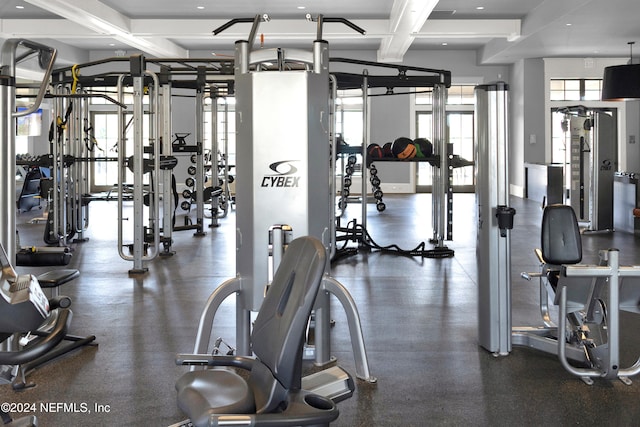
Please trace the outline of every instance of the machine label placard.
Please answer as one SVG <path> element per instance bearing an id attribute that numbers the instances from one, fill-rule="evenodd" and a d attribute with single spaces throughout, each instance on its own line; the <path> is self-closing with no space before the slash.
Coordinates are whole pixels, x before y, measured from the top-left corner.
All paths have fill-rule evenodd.
<path id="1" fill-rule="evenodd" d="M 286 188 L 299 187 L 300 176 L 297 175 L 298 169 L 291 163 L 300 161 L 298 160 L 286 160 L 272 163 L 268 166 L 275 174 L 264 175 L 261 183 L 261 187 L 269 187 Z"/>

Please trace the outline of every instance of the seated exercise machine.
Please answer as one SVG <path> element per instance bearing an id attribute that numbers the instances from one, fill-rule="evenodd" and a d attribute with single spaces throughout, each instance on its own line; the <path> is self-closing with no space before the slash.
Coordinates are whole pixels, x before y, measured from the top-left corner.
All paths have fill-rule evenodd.
<path id="1" fill-rule="evenodd" d="M 93 336 L 74 343 L 70 346 L 58 346 L 62 341 L 68 338 L 67 331 L 72 317 L 70 297 L 57 295 L 48 299 L 45 295 L 37 278 L 32 275 L 18 275 L 9 261 L 3 247 L 0 244 L 0 264 L 2 269 L 0 279 L 0 383 L 11 383 L 14 389 L 20 389 L 34 385 L 26 383 L 25 376 L 28 371 L 53 358 L 94 340 Z M 0 411 L 0 416 L 4 425 L 17 426 L 37 426 L 35 415 L 14 420 L 6 411 Z M 43 280 L 48 282 L 52 287 L 57 275 L 60 282 L 68 277 L 77 276 L 77 270 L 62 270 L 61 273 L 49 272 Z"/>
<path id="2" fill-rule="evenodd" d="M 0 342 L 0 383 L 11 383 L 15 391 L 35 385 L 26 382 L 26 377 L 30 371 L 55 358 L 85 345 L 92 344 L 96 336 L 79 337 L 67 334 L 67 329 L 72 317 L 70 297 L 59 295 L 58 287 L 76 278 L 79 274 L 78 270 L 68 269 L 49 271 L 36 277 L 30 274 L 18 275 L 9 261 L 3 247 L 0 245 L 0 265 L 2 269 L 0 280 Z M 43 288 L 51 288 L 52 298 L 45 296 Z M 63 340 L 70 343 L 59 346 Z"/>
<path id="3" fill-rule="evenodd" d="M 310 52 L 293 49 L 250 50 L 259 24 L 269 16 L 235 19 L 215 30 L 214 35 L 238 22 L 254 22 L 248 39 L 236 41 L 234 68 L 236 114 L 244 119 L 237 122 L 236 251 L 236 276 L 217 286 L 210 296 L 201 315 L 192 356 L 178 357 L 179 363 L 215 365 L 225 363 L 251 372 L 247 381 L 226 373 L 193 370 L 177 382 L 178 405 L 191 419 L 193 425 L 228 425 L 237 422 L 248 425 L 326 425 L 338 416 L 334 403 L 353 394 L 354 384 L 349 375 L 334 365 L 335 359 L 330 353 L 330 296 L 335 295 L 345 310 L 356 363 L 356 377 L 373 383 L 377 380 L 370 374 L 357 307 L 345 287 L 329 275 L 329 255 L 332 250 L 333 180 L 331 161 L 333 103 L 329 100 L 337 89 L 328 71 L 328 43 L 321 38 L 322 17 L 318 17 L 318 35 Z M 236 304 L 236 357 L 217 358 L 218 349 L 209 348 L 215 314 L 224 300 L 234 294 Z M 311 360 L 323 370 L 305 379 L 301 379 L 302 359 Z M 308 323 L 313 331 L 313 346 L 304 347 L 304 336 Z M 271 282 L 266 295 L 263 288 Z M 256 322 L 250 320 L 257 311 Z M 313 309 L 313 322 L 308 322 Z M 279 63 L 277 68 L 267 64 Z"/>
<path id="4" fill-rule="evenodd" d="M 527 346 L 557 355 L 566 370 L 591 386 L 594 378 L 619 379 L 628 385 L 632 383 L 629 377 L 640 373 L 640 358 L 629 368 L 620 368 L 620 321 L 619 314 L 621 310 L 639 313 L 640 289 L 640 267 L 619 267 L 617 248 L 600 252 L 600 265 L 581 265 L 582 255 L 581 235 L 573 208 L 565 205 L 548 205 L 543 212 L 541 235 L 541 248 L 535 251 L 541 263 L 541 271 L 536 273 L 521 273 L 528 281 L 533 277 L 540 277 L 540 310 L 545 327 L 517 327 L 512 330 L 512 344 Z M 559 308 L 557 322 L 552 321 L 549 306 L 550 301 Z"/>
<path id="5" fill-rule="evenodd" d="M 327 260 L 325 246 L 317 239 L 309 235 L 292 240 L 278 267 L 255 321 L 251 338 L 254 356 L 206 355 L 179 355 L 176 363 L 186 365 L 204 365 L 210 369 L 191 371 L 183 375 L 176 383 L 178 405 L 190 418 L 192 424 L 178 424 L 198 426 L 229 425 L 280 426 L 327 425 L 339 416 L 335 403 L 350 397 L 355 387 L 351 375 L 341 370 L 346 386 L 344 392 L 338 393 L 324 388 L 318 392 L 330 393 L 323 395 L 305 390 L 305 386 L 314 387 L 315 379 L 308 377 L 305 382 L 301 377 L 305 331 L 322 281 Z M 241 376 L 229 367 L 248 371 L 248 375 Z"/>

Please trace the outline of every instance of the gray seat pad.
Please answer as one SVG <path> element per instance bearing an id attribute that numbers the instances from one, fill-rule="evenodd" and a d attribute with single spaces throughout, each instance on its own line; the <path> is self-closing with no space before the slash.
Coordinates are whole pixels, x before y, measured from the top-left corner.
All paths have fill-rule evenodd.
<path id="1" fill-rule="evenodd" d="M 176 389 L 178 393 L 178 405 L 182 411 L 191 415 L 193 424 L 198 426 L 200 421 L 208 420 L 210 414 L 243 414 L 255 412 L 255 400 L 252 391 L 245 380 L 239 375 L 231 370 L 225 369 L 208 369 L 188 372 L 181 377 L 176 384 Z"/>

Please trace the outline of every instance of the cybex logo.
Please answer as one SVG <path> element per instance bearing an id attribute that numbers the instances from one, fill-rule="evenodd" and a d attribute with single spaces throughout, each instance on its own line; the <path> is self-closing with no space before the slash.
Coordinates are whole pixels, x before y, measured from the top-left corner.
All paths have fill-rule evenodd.
<path id="1" fill-rule="evenodd" d="M 261 187 L 286 187 L 284 188 L 298 187 L 299 185 L 300 176 L 295 175 L 299 170 L 291 163 L 299 161 L 297 160 L 284 160 L 286 161 L 281 161 L 270 164 L 269 167 L 276 174 L 268 175 L 264 175 L 262 180 Z"/>

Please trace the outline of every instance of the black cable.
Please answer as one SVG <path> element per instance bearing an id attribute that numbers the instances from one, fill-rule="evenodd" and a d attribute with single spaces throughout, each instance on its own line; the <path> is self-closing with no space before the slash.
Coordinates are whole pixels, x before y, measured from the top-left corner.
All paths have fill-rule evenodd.
<path id="1" fill-rule="evenodd" d="M 408 250 L 400 248 L 398 245 L 394 244 L 382 246 L 375 242 L 369 233 L 361 224 L 357 224 L 355 219 L 349 222 L 346 228 L 337 228 L 337 231 L 342 231 L 346 234 L 340 238 L 345 241 L 345 242 L 342 248 L 337 249 L 336 252 L 342 252 L 348 250 L 346 247 L 349 241 L 359 242 L 362 245 L 374 250 L 378 250 L 384 252 L 392 252 L 399 255 L 415 257 L 413 256 L 429 257 L 425 242 L 422 242 L 412 249 Z"/>

